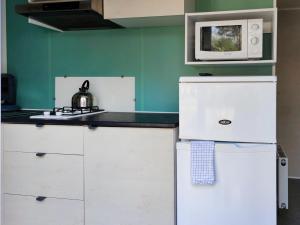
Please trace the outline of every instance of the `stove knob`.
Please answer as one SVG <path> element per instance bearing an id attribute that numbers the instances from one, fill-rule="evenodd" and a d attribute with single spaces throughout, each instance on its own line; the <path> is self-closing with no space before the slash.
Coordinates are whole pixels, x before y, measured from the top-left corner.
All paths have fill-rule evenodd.
<path id="1" fill-rule="evenodd" d="M 56 112 L 56 116 L 62 116 L 62 112 Z"/>
<path id="2" fill-rule="evenodd" d="M 44 116 L 50 116 L 50 112 L 49 111 L 45 111 L 44 114 Z"/>

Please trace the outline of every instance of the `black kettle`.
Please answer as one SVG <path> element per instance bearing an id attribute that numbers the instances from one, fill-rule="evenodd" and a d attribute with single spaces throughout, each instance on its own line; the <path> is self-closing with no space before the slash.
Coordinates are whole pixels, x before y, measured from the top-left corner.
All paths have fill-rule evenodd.
<path id="1" fill-rule="evenodd" d="M 92 107 L 93 107 L 93 96 L 89 91 L 88 93 L 89 87 L 89 81 L 87 80 L 85 80 L 82 85 L 80 89 L 79 87 L 79 92 L 73 95 L 72 100 L 72 108 L 75 109 L 88 109 Z"/>

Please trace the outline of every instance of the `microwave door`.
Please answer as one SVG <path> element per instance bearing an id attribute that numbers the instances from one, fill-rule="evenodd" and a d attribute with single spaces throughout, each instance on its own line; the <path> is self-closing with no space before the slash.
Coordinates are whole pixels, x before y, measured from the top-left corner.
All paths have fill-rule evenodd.
<path id="1" fill-rule="evenodd" d="M 227 21 L 205 22 L 200 22 L 196 23 L 195 28 L 195 58 L 199 60 L 226 60 L 243 59 L 247 59 L 247 49 L 248 35 L 247 20 L 237 20 L 233 21 Z"/>

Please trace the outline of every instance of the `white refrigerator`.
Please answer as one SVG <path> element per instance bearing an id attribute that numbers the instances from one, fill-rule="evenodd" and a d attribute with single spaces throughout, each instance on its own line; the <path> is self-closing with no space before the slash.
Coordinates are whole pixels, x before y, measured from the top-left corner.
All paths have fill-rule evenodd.
<path id="1" fill-rule="evenodd" d="M 180 140 L 177 144 L 177 225 L 276 225 L 277 206 L 276 201 L 276 76 L 250 76 L 248 77 L 181 77 L 179 85 L 179 136 Z M 208 140 L 215 141 L 215 160 L 216 182 L 212 185 L 193 185 L 191 177 L 191 144 L 192 140 Z"/>

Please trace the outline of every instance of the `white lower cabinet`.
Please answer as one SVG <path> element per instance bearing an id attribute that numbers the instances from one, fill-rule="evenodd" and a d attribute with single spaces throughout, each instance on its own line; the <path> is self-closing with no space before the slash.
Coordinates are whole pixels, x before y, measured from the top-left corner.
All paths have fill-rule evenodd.
<path id="1" fill-rule="evenodd" d="M 84 196 L 83 137 L 83 127 L 79 126 L 64 126 L 50 125 L 39 127 L 34 125 L 22 124 L 4 124 L 2 127 L 3 136 L 4 192 L 4 225 L 84 225 Z"/>
<path id="2" fill-rule="evenodd" d="M 136 128 L 118 128 L 100 127 L 94 130 L 86 128 L 84 132 L 85 157 L 85 225 L 175 225 L 174 173 L 174 148 L 177 136 L 176 129 Z"/>
<path id="3" fill-rule="evenodd" d="M 4 152 L 4 193 L 27 195 L 35 195 L 62 198 L 83 200 L 83 156 L 73 155 L 45 154 L 46 155 L 36 156 L 39 154 L 33 153 L 9 152 Z"/>
<path id="4" fill-rule="evenodd" d="M 49 198 L 47 198 L 42 201 L 37 201 L 36 197 L 28 196 L 24 196 L 12 195 L 4 194 L 4 201 L 5 205 L 4 210 L 4 224 L 7 225 L 84 225 L 84 205 L 83 201 Z"/>
<path id="5" fill-rule="evenodd" d="M 33 152 L 53 153 L 60 154 L 76 154 L 83 155 L 83 126 L 46 125 L 38 128 L 35 124 L 2 124 L 3 128 L 3 147 L 5 151 Z"/>
<path id="6" fill-rule="evenodd" d="M 175 185 L 174 162 L 175 144 L 177 140 L 177 128 L 139 128 L 99 127 L 95 129 L 77 126 L 46 126 L 38 128 L 32 125 L 12 124 L 4 124 L 2 128 L 4 140 L 3 146 L 4 158 L 4 225 L 175 225 Z"/>

